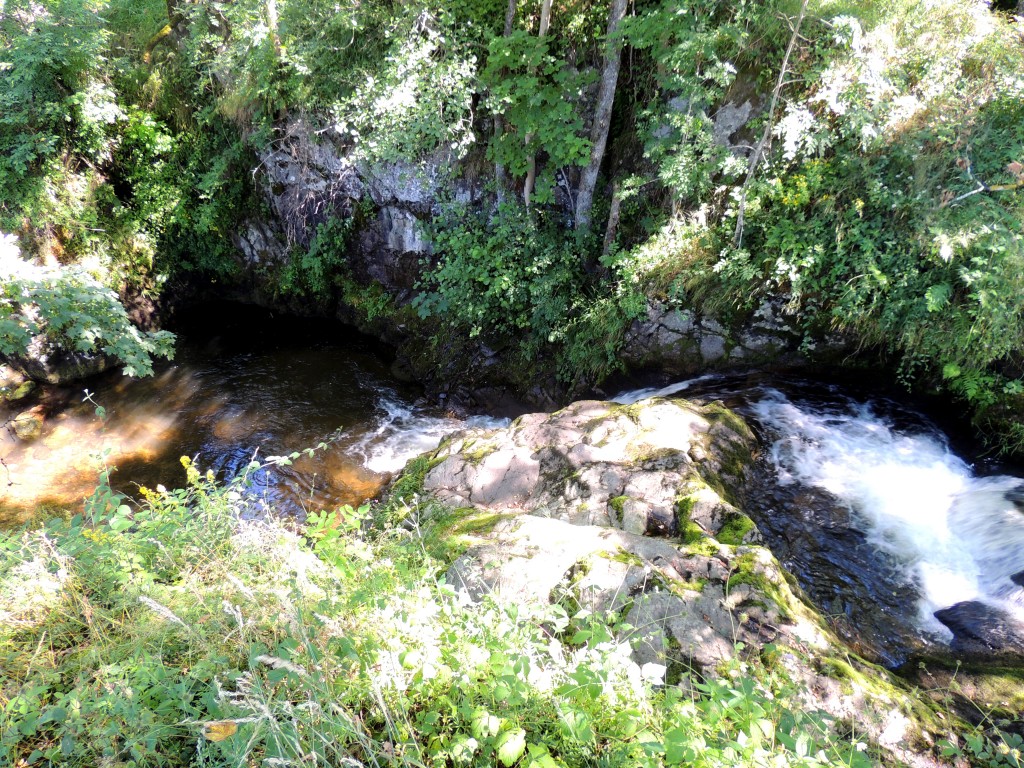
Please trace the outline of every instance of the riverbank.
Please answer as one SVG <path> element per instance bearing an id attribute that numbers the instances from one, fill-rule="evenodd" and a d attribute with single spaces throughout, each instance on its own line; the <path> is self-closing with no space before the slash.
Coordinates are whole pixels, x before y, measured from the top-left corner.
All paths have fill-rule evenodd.
<path id="1" fill-rule="evenodd" d="M 699 754 L 706 765 L 866 765 L 889 760 L 855 727 L 806 708 L 803 689 L 780 666 L 753 659 L 723 663 L 713 677 L 672 674 L 662 664 L 633 662 L 622 615 L 589 613 L 566 604 L 522 609 L 487 599 L 469 605 L 444 582 L 443 568 L 484 529 L 431 504 L 393 500 L 389 508 L 350 510 L 314 519 L 302 537 L 276 521 L 240 521 L 237 490 L 216 486 L 186 462 L 189 485 L 177 491 L 148 491 L 144 502 L 129 509 L 101 486 L 83 516 L 54 520 L 34 531 L 4 536 L 0 556 L 4 613 L 0 641 L 5 662 L 0 694 L 4 701 L 0 755 L 11 764 L 44 760 L 56 765 L 230 765 L 318 760 L 335 765 L 411 766 L 419 764 L 553 766 L 690 764 Z M 367 529 L 367 514 L 404 518 L 405 525 L 386 531 Z"/>
<path id="2" fill-rule="evenodd" d="M 315 760 L 341 765 L 661 766 L 686 764 L 804 766 L 941 765 L 960 754 L 976 765 L 1011 765 L 1018 738 L 1000 721 L 965 722 L 942 702 L 960 695 L 952 686 L 937 702 L 844 650 L 786 577 L 741 510 L 744 463 L 753 439 L 745 424 L 720 406 L 656 400 L 636 405 L 581 403 L 554 416 L 529 416 L 506 431 L 530 441 L 574 423 L 591 437 L 573 442 L 579 466 L 556 471 L 557 455 L 544 457 L 537 473 L 496 471 L 503 463 L 528 461 L 528 455 L 500 443 L 500 433 L 464 433 L 409 464 L 385 502 L 312 515 L 302 528 L 267 517 L 252 520 L 244 488 L 222 484 L 183 457 L 186 484 L 178 490 L 142 489 L 139 502 L 124 499 L 103 482 L 78 516 L 54 518 L 33 529 L 0 534 L 0 650 L 3 654 L 1 756 L 14 763 L 44 759 L 59 765 L 233 765 Z M 687 481 L 687 503 L 661 498 L 661 475 Z M 604 507 L 594 497 L 619 466 L 626 492 L 609 487 Z M 687 451 L 676 445 L 684 421 Z"/>

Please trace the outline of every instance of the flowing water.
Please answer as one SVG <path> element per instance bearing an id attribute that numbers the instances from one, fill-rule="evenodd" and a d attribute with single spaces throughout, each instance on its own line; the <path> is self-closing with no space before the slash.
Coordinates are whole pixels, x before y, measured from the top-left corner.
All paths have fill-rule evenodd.
<path id="1" fill-rule="evenodd" d="M 179 459 L 185 455 L 224 478 L 235 476 L 253 461 L 327 444 L 312 455 L 255 473 L 249 491 L 254 504 L 299 517 L 311 510 L 358 503 L 377 494 L 388 477 L 413 456 L 434 446 L 442 436 L 465 426 L 498 425 L 507 421 L 481 416 L 464 421 L 425 405 L 416 387 L 394 379 L 384 349 L 338 324 L 275 318 L 237 307 L 228 315 L 199 310 L 181 330 L 178 356 L 149 379 L 131 380 L 114 373 L 87 382 L 89 396 L 80 388 L 47 388 L 30 406 L 46 418 L 41 436 L 31 442 L 16 441 L 8 430 L 0 435 L 0 525 L 12 525 L 39 506 L 79 509 L 103 465 L 117 467 L 112 484 L 131 495 L 139 485 L 177 487 L 185 478 Z M 958 454 L 934 422 L 899 401 L 819 383 L 778 380 L 753 374 L 740 377 L 706 376 L 660 389 L 634 390 L 615 399 L 629 403 L 652 395 L 720 399 L 750 419 L 762 440 L 762 457 L 747 505 L 771 547 L 843 637 L 864 654 L 895 667 L 951 635 L 934 612 L 965 602 L 989 606 L 1024 622 L 1024 480 L 1012 475 L 985 476 Z"/>
<path id="2" fill-rule="evenodd" d="M 311 510 L 358 503 L 377 494 L 387 478 L 413 456 L 436 445 L 442 436 L 465 426 L 505 423 L 485 416 L 461 420 L 421 403 L 417 387 L 397 381 L 390 371 L 385 350 L 371 340 L 337 324 L 270 317 L 250 309 L 234 308 L 229 313 L 199 310 L 179 333 L 178 351 L 174 363 L 159 366 L 155 377 L 133 380 L 114 372 L 86 382 L 88 401 L 82 387 L 45 390 L 35 409 L 46 414 L 42 436 L 31 442 L 18 442 L 8 430 L 0 438 L 0 524 L 13 524 L 41 505 L 77 508 L 96 483 L 98 469 L 104 465 L 117 467 L 111 482 L 120 491 L 135 494 L 139 485 L 176 487 L 185 482 L 180 457 L 192 457 L 203 471 L 210 469 L 223 479 L 235 476 L 253 461 L 328 444 L 311 457 L 304 453 L 289 466 L 275 466 L 254 473 L 249 490 L 254 502 L 298 518 Z M 96 405 L 105 410 L 105 419 L 96 417 Z"/>
<path id="3" fill-rule="evenodd" d="M 709 376 L 657 390 L 639 390 L 618 396 L 622 403 L 654 394 L 724 399 L 756 425 L 764 443 L 761 476 L 748 504 L 770 546 L 832 620 L 836 629 L 863 652 L 896 667 L 916 651 L 952 639 L 951 631 L 934 616 L 936 611 L 972 600 L 1024 622 L 1024 479 L 1010 475 L 981 476 L 951 448 L 949 440 L 933 422 L 910 407 L 886 398 L 865 399 L 850 397 L 837 387 Z"/>

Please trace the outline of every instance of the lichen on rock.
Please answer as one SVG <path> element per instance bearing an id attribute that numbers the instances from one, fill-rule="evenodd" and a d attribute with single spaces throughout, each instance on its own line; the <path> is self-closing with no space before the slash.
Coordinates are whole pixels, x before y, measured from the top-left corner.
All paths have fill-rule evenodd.
<path id="1" fill-rule="evenodd" d="M 553 414 L 529 414 L 500 432 L 467 431 L 444 443 L 434 455 L 440 462 L 424 479 L 424 488 L 443 502 L 456 506 L 500 506 L 580 525 L 595 525 L 616 528 L 638 534 L 677 536 L 684 522 L 695 519 L 711 535 L 736 510 L 729 500 L 741 499 L 748 469 L 734 462 L 725 465 L 719 457 L 743 454 L 749 459 L 757 449 L 753 435 L 741 419 L 730 423 L 720 418 L 721 405 L 694 405 L 680 400 L 656 399 L 628 406 L 596 401 L 581 401 Z M 681 519 L 679 497 L 698 494 Z"/>

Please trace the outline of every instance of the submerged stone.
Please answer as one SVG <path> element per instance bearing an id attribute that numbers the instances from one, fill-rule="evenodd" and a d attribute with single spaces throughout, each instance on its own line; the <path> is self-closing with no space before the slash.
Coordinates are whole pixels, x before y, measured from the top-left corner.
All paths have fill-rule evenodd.
<path id="1" fill-rule="evenodd" d="M 17 402 L 26 398 L 36 389 L 36 381 L 28 380 L 20 383 L 20 384 L 7 387 L 0 387 L 0 401 Z"/>
<path id="2" fill-rule="evenodd" d="M 23 412 L 14 417 L 10 423 L 16 437 L 20 440 L 27 442 L 36 439 L 41 435 L 44 422 L 42 415 L 35 409 Z"/>

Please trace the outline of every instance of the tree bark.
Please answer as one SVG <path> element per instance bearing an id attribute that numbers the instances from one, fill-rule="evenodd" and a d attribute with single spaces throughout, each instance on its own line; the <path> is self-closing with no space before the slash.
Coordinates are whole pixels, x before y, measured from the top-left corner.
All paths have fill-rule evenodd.
<path id="1" fill-rule="evenodd" d="M 524 204 L 528 209 L 530 206 L 530 201 L 536 178 L 536 159 L 535 155 L 531 155 L 528 160 L 527 173 L 524 185 Z M 541 10 L 540 22 L 538 36 L 542 42 L 545 37 L 549 29 L 552 0 L 543 0 Z M 532 142 L 533 134 L 528 134 L 525 138 L 525 144 L 528 146 Z"/>
<path id="2" fill-rule="evenodd" d="M 617 182 L 613 187 L 608 220 L 606 226 L 604 240 L 602 250 L 602 256 L 608 255 L 614 243 L 620 218 L 621 208 L 621 195 Z"/>
<path id="3" fill-rule="evenodd" d="M 277 6 L 276 0 L 266 0 L 266 9 L 268 25 L 271 37 L 272 44 L 276 59 L 280 62 L 282 55 L 282 48 L 279 33 L 279 26 Z"/>
<path id="4" fill-rule="evenodd" d="M 620 67 L 622 43 L 617 34 L 621 22 L 625 15 L 628 0 L 612 0 L 605 43 L 605 59 L 600 84 L 591 135 L 592 148 L 590 161 L 584 170 L 581 178 L 576 207 L 576 225 L 578 229 L 589 229 L 591 225 L 591 215 L 594 195 L 598 176 L 603 160 L 610 128 L 612 110 Z"/>
<path id="5" fill-rule="evenodd" d="M 505 167 L 502 163 L 496 161 L 495 166 L 496 192 L 497 201 L 500 206 L 504 202 L 507 183 L 507 175 Z M 511 35 L 516 11 L 517 0 L 509 0 L 506 12 L 503 37 L 507 39 Z M 494 123 L 494 140 L 496 145 L 500 141 L 504 132 L 505 124 L 503 114 L 495 114 Z"/>

